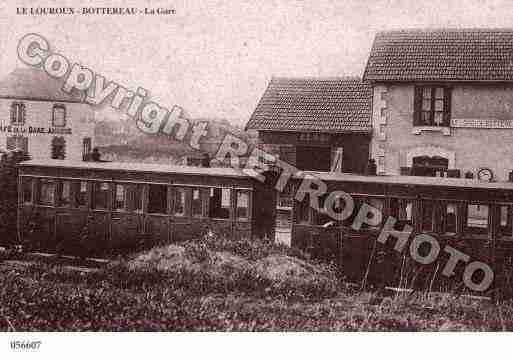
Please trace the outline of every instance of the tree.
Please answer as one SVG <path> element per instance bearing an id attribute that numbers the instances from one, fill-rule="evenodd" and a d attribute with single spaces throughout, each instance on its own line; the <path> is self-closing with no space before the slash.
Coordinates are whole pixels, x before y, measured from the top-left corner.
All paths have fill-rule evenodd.
<path id="1" fill-rule="evenodd" d="M 29 155 L 22 151 L 12 151 L 1 155 L 0 164 L 0 245 L 6 246 L 18 243 L 17 228 L 18 176 L 18 164 L 23 161 L 30 159 Z"/>

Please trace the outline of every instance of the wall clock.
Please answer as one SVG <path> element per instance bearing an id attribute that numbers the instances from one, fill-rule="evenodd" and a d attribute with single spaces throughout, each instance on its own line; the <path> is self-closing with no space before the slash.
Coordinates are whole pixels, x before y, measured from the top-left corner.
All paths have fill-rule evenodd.
<path id="1" fill-rule="evenodd" d="M 477 177 L 480 181 L 487 182 L 491 182 L 493 179 L 493 173 L 491 169 L 487 168 L 481 168 L 477 173 Z"/>

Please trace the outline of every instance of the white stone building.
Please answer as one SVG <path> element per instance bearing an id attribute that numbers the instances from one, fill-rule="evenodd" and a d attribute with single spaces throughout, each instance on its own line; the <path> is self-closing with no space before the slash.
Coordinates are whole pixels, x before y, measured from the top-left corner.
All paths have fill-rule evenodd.
<path id="1" fill-rule="evenodd" d="M 91 151 L 94 132 L 94 111 L 92 107 L 83 101 L 83 93 L 68 94 L 61 90 L 63 82 L 47 75 L 43 70 L 26 68 L 15 70 L 0 81 L 0 151 L 6 151 L 20 149 L 27 151 L 33 159 L 58 159 L 81 160 Z"/>

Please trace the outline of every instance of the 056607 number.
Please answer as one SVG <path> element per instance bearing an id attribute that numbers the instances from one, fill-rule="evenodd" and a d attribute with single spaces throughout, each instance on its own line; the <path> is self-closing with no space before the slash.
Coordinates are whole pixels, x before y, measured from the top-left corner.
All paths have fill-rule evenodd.
<path id="1" fill-rule="evenodd" d="M 42 341 L 11 341 L 10 344 L 12 350 L 37 350 L 41 347 Z"/>

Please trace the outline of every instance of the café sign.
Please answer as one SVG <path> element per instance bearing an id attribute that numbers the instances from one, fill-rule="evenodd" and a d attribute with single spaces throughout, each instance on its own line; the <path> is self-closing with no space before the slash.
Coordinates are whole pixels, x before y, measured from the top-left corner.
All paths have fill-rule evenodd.
<path id="1" fill-rule="evenodd" d="M 27 126 L 29 127 L 21 126 L 14 126 L 8 125 L 10 126 L 0 126 L 0 132 L 23 135 L 30 134 L 42 135 L 46 134 L 59 135 L 71 135 L 71 128 L 51 127 L 39 127 Z"/>
<path id="2" fill-rule="evenodd" d="M 513 119 L 507 119 L 479 118 L 461 119 L 455 118 L 457 119 L 451 119 L 451 127 L 458 128 L 475 128 L 498 129 L 513 129 Z"/>

